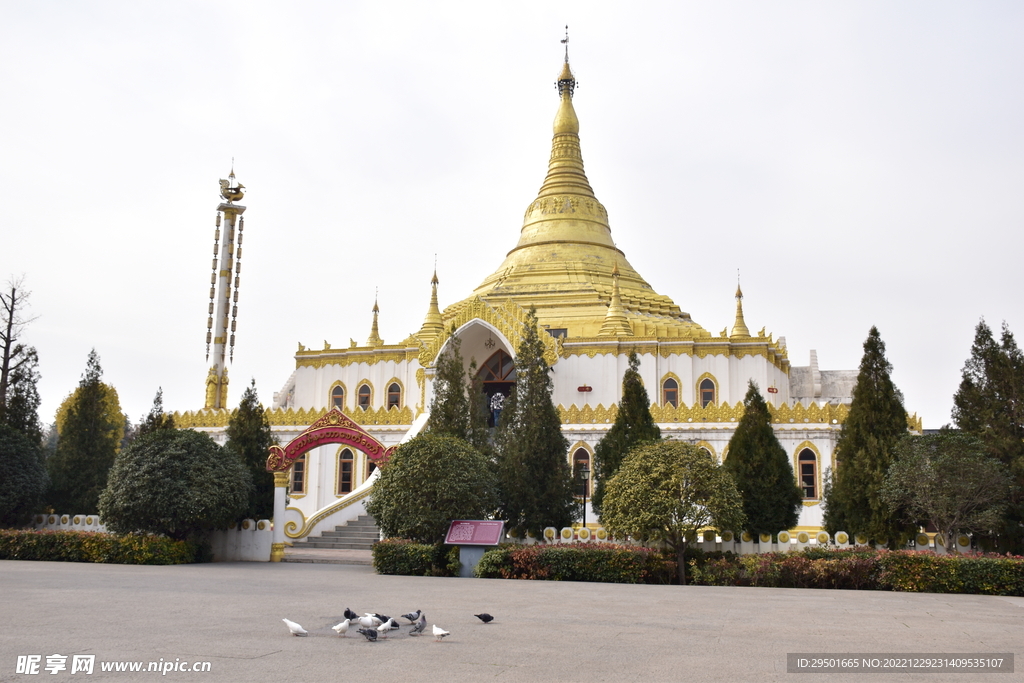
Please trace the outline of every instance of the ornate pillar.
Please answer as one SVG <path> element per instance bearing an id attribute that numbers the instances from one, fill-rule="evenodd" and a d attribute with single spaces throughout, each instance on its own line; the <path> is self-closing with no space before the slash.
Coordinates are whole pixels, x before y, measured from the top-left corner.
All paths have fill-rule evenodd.
<path id="1" fill-rule="evenodd" d="M 286 493 L 290 475 L 286 472 L 274 472 L 274 479 L 275 487 L 274 492 L 273 535 L 270 562 L 279 562 L 283 560 L 285 544 L 284 523 L 286 501 Z"/>

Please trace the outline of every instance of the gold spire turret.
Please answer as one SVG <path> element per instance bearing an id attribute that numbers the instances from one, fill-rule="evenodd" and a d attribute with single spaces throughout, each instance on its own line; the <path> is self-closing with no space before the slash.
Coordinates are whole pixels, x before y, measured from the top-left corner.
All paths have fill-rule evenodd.
<path id="1" fill-rule="evenodd" d="M 621 303 L 619 284 L 619 272 L 617 263 L 613 269 L 613 285 L 611 302 L 609 306 L 602 327 L 597 335 L 601 337 L 612 336 L 633 336 L 633 331 L 628 321 Z"/>
<path id="2" fill-rule="evenodd" d="M 378 331 L 378 318 L 379 308 L 376 296 L 375 301 L 372 311 L 373 313 L 373 319 L 370 336 L 367 341 L 367 346 L 374 347 L 382 346 L 384 343 L 380 337 Z"/>
<path id="3" fill-rule="evenodd" d="M 734 324 L 729 338 L 738 337 L 749 337 L 750 333 L 745 323 L 743 314 L 742 303 L 743 295 L 738 281 L 735 297 L 736 299 L 736 315 Z"/>
<path id="4" fill-rule="evenodd" d="M 431 280 L 432 289 L 430 305 L 422 326 L 416 336 L 421 341 L 426 342 L 434 338 L 444 330 L 442 317 L 438 303 L 437 289 L 439 282 L 437 275 L 435 266 L 434 274 Z"/>
<path id="5" fill-rule="evenodd" d="M 669 298 L 659 294 L 638 274 L 612 240 L 606 209 L 596 197 L 584 169 L 579 134 L 579 120 L 574 109 L 573 98 L 577 83 L 566 53 L 557 82 L 559 105 L 553 124 L 553 136 L 547 173 L 536 197 L 527 208 L 518 243 L 506 256 L 503 262 L 474 292 L 474 296 L 492 304 L 509 300 L 526 309 L 536 308 L 539 322 L 550 328 L 564 328 L 568 337 L 596 337 L 604 327 L 615 283 L 612 271 L 617 267 L 621 315 L 631 328 L 635 322 L 645 335 L 654 330 L 664 330 L 666 335 L 688 338 L 710 336 Z M 453 306 L 469 305 L 471 299 Z M 616 322 L 615 329 L 626 329 Z"/>

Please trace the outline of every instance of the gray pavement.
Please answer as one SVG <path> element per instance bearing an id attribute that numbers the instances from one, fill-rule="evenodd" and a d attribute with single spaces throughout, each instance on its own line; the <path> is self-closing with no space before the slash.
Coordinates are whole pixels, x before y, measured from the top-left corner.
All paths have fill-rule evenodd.
<path id="1" fill-rule="evenodd" d="M 394 681 L 793 681 L 1024 681 L 1024 598 L 841 591 L 662 586 L 379 576 L 368 566 L 328 564 L 232 563 L 162 567 L 35 562 L 0 561 L 0 681 L 158 680 L 177 681 L 323 681 L 364 679 Z M 786 652 L 871 652 L 1016 653 L 1016 674 L 787 674 Z M 330 630 L 347 608 L 395 615 L 422 608 L 429 621 L 452 632 L 439 644 L 430 636 L 410 637 L 405 626 L 386 641 L 369 643 L 356 633 L 341 639 Z M 55 655 L 94 654 L 94 674 L 15 674 L 18 655 Z M 102 661 L 210 662 L 209 673 L 101 672 Z M 301 639 L 288 634 L 283 616 L 302 624 L 311 634 Z M 497 618 L 485 626 L 471 615 L 485 610 Z"/>

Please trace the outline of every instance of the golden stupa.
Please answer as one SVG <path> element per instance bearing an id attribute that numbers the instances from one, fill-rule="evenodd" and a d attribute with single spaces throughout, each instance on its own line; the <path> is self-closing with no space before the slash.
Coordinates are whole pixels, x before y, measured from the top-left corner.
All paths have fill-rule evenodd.
<path id="1" fill-rule="evenodd" d="M 540 324 L 559 336 L 575 338 L 617 337 L 698 338 L 711 336 L 666 296 L 657 293 L 635 270 L 613 241 L 605 208 L 597 199 L 584 170 L 579 134 L 579 123 L 573 104 L 575 81 L 567 56 L 557 81 L 560 103 L 554 120 L 552 147 L 547 174 L 536 197 L 527 208 L 518 244 L 507 255 L 500 267 L 483 281 L 470 298 L 446 308 L 443 318 L 448 321 L 477 298 L 496 306 L 509 299 L 524 309 L 535 308 Z"/>

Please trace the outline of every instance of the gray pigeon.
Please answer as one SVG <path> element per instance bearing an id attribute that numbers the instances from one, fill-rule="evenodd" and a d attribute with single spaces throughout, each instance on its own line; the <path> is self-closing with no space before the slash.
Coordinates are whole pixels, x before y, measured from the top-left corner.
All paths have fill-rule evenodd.
<path id="1" fill-rule="evenodd" d="M 401 614 L 402 618 L 406 619 L 412 624 L 416 623 L 419 619 L 421 615 L 421 610 L 415 610 L 417 611 L 402 615 Z"/>
<path id="2" fill-rule="evenodd" d="M 491 622 L 494 618 L 493 616 L 487 613 L 482 613 L 474 615 L 478 618 L 485 624 Z"/>
<path id="3" fill-rule="evenodd" d="M 425 616 L 426 615 L 422 615 L 417 623 L 413 625 L 410 631 L 410 635 L 417 635 L 421 634 L 424 630 L 427 623 Z"/>
<path id="4" fill-rule="evenodd" d="M 292 635 L 299 636 L 306 636 L 309 634 L 302 626 L 285 618 L 281 620 L 288 626 L 288 627 Z"/>
<path id="5" fill-rule="evenodd" d="M 356 631 L 365 636 L 369 642 L 376 642 L 378 634 L 376 630 L 371 628 L 361 628 Z"/>

